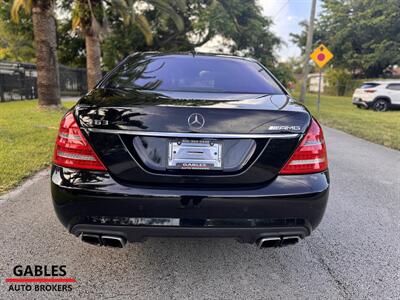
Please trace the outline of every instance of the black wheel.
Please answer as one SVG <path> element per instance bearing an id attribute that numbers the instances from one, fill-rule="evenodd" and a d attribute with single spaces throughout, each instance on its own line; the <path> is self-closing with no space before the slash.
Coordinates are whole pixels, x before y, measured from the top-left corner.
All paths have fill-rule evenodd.
<path id="1" fill-rule="evenodd" d="M 356 105 L 358 109 L 362 109 L 363 108 L 362 105 Z"/>
<path id="2" fill-rule="evenodd" d="M 389 106 L 389 104 L 387 100 L 383 99 L 378 99 L 374 102 L 373 107 L 373 109 L 376 111 L 383 112 L 388 110 Z"/>

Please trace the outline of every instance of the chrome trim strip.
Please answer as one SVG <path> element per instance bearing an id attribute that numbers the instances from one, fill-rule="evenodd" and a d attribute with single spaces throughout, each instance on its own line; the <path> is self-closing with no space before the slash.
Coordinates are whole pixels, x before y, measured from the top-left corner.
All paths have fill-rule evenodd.
<path id="1" fill-rule="evenodd" d="M 324 158 L 318 158 L 316 159 L 300 160 L 294 160 L 289 163 L 289 165 L 297 165 L 314 164 L 326 162 Z"/>
<path id="2" fill-rule="evenodd" d="M 58 150 L 57 152 L 57 156 L 58 156 L 70 159 L 75 159 L 87 161 L 96 161 L 95 157 L 94 157 L 91 155 L 85 155 L 74 153 L 70 153 Z"/>
<path id="3" fill-rule="evenodd" d="M 173 137 L 182 138 L 250 138 L 254 139 L 263 138 L 274 138 L 279 139 L 296 138 L 300 136 L 300 134 L 235 134 L 203 133 L 188 133 L 166 132 L 157 132 L 145 131 L 123 130 L 104 129 L 96 128 L 82 128 L 92 132 L 103 133 L 122 134 L 142 136 L 164 137 L 168 137 L 175 138 Z"/>

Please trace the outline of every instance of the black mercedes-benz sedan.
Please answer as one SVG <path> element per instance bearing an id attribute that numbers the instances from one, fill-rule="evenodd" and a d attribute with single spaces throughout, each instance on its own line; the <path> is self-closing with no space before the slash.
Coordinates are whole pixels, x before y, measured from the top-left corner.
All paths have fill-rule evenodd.
<path id="1" fill-rule="evenodd" d="M 329 180 L 326 147 L 321 127 L 306 108 L 292 99 L 286 90 L 266 68 L 253 59 L 232 56 L 188 53 L 164 54 L 151 52 L 130 55 L 110 72 L 62 118 L 56 143 L 51 176 L 51 188 L 54 206 L 59 219 L 71 233 L 92 244 L 116 247 L 122 247 L 128 242 L 138 242 L 150 237 L 204 237 L 233 238 L 241 242 L 256 243 L 260 247 L 277 247 L 296 243 L 311 233 L 321 221 L 328 200 Z"/>

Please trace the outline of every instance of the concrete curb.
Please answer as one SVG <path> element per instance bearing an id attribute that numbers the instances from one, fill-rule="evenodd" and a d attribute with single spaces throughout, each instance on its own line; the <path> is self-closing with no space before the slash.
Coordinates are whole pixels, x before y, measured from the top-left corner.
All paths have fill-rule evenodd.
<path id="1" fill-rule="evenodd" d="M 41 179 L 49 175 L 50 171 L 49 167 L 46 168 L 36 173 L 32 176 L 23 181 L 18 187 L 14 189 L 7 193 L 0 196 L 0 205 L 10 199 L 17 196 L 21 193 L 26 189 L 37 182 Z"/>

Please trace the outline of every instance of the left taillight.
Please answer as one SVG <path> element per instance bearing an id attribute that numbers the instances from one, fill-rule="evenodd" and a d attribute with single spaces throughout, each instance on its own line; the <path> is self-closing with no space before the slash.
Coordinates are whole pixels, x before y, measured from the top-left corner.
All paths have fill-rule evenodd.
<path id="1" fill-rule="evenodd" d="M 54 151 L 53 163 L 60 166 L 77 169 L 106 170 L 103 164 L 97 156 L 83 135 L 76 121 L 72 112 L 68 112 L 61 121 Z"/>
<path id="2" fill-rule="evenodd" d="M 281 170 L 279 174 L 307 174 L 326 171 L 328 167 L 327 152 L 324 138 L 321 126 L 313 118 L 309 127 L 306 134 L 293 154 L 289 160 Z"/>

